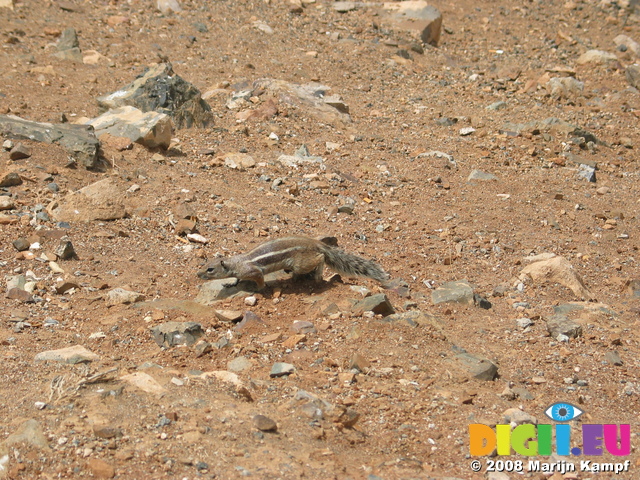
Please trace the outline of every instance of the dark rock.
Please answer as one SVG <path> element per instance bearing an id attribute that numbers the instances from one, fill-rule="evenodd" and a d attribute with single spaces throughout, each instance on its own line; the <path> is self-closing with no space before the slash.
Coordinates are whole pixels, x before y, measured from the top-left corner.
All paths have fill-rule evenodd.
<path id="1" fill-rule="evenodd" d="M 73 244 L 68 238 L 64 237 L 62 238 L 59 245 L 56 249 L 54 253 L 62 260 L 77 259 L 78 257 L 76 253 Z"/>
<path id="2" fill-rule="evenodd" d="M 10 172 L 3 177 L 0 181 L 0 187 L 9 187 L 21 185 L 23 183 L 22 179 L 18 173 L 14 172 Z"/>
<path id="3" fill-rule="evenodd" d="M 10 152 L 10 160 L 16 160 L 25 159 L 31 157 L 32 153 L 30 148 L 25 145 L 19 142 Z"/>
<path id="4" fill-rule="evenodd" d="M 178 345 L 193 345 L 204 333 L 201 325 L 196 322 L 166 322 L 151 329 L 152 336 L 158 345 L 162 347 L 170 347 Z"/>
<path id="5" fill-rule="evenodd" d="M 90 126 L 67 124 L 56 124 L 28 121 L 12 115 L 0 115 L 0 136 L 27 139 L 40 142 L 58 144 L 65 148 L 74 159 L 89 169 L 96 168 L 98 164 L 98 158 L 99 142 Z"/>
<path id="6" fill-rule="evenodd" d="M 14 248 L 18 251 L 23 251 L 28 250 L 30 246 L 30 243 L 26 238 L 23 237 L 16 239 L 13 243 Z"/>
<path id="7" fill-rule="evenodd" d="M 366 311 L 370 311 L 385 316 L 395 313 L 395 311 L 391 303 L 385 294 L 377 294 L 365 298 L 354 305 L 352 312 L 355 315 L 360 315 Z"/>
<path id="8" fill-rule="evenodd" d="M 490 381 L 494 380 L 498 374 L 498 367 L 491 361 L 485 358 L 471 354 L 465 351 L 456 354 L 456 358 L 469 373 L 472 377 L 479 380 Z"/>
<path id="9" fill-rule="evenodd" d="M 33 295 L 26 291 L 22 289 L 18 288 L 10 288 L 6 294 L 6 298 L 10 299 L 17 300 L 24 303 L 34 303 L 35 301 Z"/>
<path id="10" fill-rule="evenodd" d="M 483 297 L 477 294 L 474 294 L 474 303 L 479 307 L 483 309 L 487 309 L 487 310 L 492 308 L 492 305 L 490 301 Z"/>
<path id="11" fill-rule="evenodd" d="M 263 415 L 258 414 L 253 417 L 253 421 L 256 428 L 261 431 L 277 431 L 277 423 L 270 418 Z"/>
<path id="12" fill-rule="evenodd" d="M 113 93 L 98 98 L 99 106 L 105 110 L 112 109 L 128 105 L 135 107 L 144 112 L 153 111 L 166 114 L 170 116 L 176 128 L 206 127 L 213 123 L 213 117 L 210 106 L 202 99 L 200 91 L 193 85 L 174 73 L 170 63 L 164 63 L 152 67 L 127 86 Z"/>
<path id="13" fill-rule="evenodd" d="M 556 314 L 547 319 L 547 328 L 550 335 L 557 340 L 567 340 L 563 337 L 576 338 L 582 334 L 582 326 L 578 324 L 564 315 L 560 315 Z"/>

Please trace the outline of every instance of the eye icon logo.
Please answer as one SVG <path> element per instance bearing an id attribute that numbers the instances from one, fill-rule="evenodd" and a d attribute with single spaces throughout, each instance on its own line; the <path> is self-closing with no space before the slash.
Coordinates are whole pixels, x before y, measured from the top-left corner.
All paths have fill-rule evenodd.
<path id="1" fill-rule="evenodd" d="M 584 413 L 582 410 L 575 406 L 568 403 L 559 402 L 550 406 L 546 409 L 544 413 L 552 420 L 558 422 L 566 422 L 577 419 L 581 415 Z"/>

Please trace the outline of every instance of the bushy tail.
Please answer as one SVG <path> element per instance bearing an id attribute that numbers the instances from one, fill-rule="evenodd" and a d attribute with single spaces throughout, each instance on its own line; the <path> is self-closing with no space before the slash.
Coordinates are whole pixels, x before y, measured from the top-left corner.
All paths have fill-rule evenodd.
<path id="1" fill-rule="evenodd" d="M 377 263 L 343 251 L 337 248 L 328 246 L 323 246 L 322 251 L 324 255 L 327 266 L 338 273 L 350 276 L 368 277 L 377 281 L 384 285 L 389 280 L 389 276 Z"/>

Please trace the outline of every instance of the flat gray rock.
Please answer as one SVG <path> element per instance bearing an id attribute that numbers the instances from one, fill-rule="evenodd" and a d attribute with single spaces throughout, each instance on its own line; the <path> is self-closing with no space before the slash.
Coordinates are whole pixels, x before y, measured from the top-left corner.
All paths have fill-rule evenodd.
<path id="1" fill-rule="evenodd" d="M 42 352 L 35 356 L 35 361 L 52 361 L 70 364 L 84 363 L 87 362 L 96 361 L 100 359 L 98 355 L 80 345 L 74 345 L 76 346 Z"/>
<path id="2" fill-rule="evenodd" d="M 76 161 L 89 169 L 97 168 L 98 163 L 99 142 L 90 125 L 56 124 L 29 121 L 12 115 L 0 115 L 0 136 L 4 137 L 24 139 L 53 144 L 58 144 L 65 148 Z"/>

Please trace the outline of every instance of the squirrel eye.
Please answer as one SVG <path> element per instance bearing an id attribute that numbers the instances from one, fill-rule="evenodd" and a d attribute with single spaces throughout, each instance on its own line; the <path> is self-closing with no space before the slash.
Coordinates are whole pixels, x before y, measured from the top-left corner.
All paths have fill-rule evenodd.
<path id="1" fill-rule="evenodd" d="M 214 267 L 208 267 L 207 270 L 207 272 L 211 273 L 214 272 L 215 268 L 214 270 Z"/>

